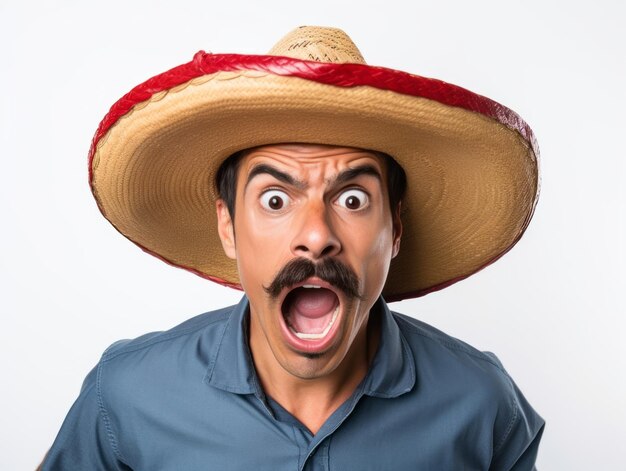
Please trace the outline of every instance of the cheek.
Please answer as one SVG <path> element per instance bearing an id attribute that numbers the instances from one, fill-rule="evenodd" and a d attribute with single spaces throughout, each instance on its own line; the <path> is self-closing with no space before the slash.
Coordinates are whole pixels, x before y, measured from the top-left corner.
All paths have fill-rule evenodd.
<path id="1" fill-rule="evenodd" d="M 263 285 L 269 284 L 278 270 L 282 267 L 281 260 L 284 265 L 284 247 L 288 247 L 285 229 L 275 221 L 269 221 L 265 218 L 259 217 L 253 210 L 237 212 L 235 223 L 235 238 L 238 269 L 242 285 L 246 291 L 254 292 Z"/>
<path id="2" fill-rule="evenodd" d="M 361 273 L 359 275 L 364 283 L 367 293 L 377 294 L 378 289 L 382 290 L 389 268 L 393 247 L 392 227 L 391 223 L 385 224 L 382 218 L 377 221 L 367 220 L 365 224 L 351 227 L 345 234 L 345 243 L 354 267 L 359 267 Z"/>
<path id="3" fill-rule="evenodd" d="M 378 239 L 374 245 L 374 249 L 371 254 L 369 263 L 367 269 L 367 274 L 368 278 L 371 282 L 382 290 L 383 285 L 386 280 L 391 259 L 392 249 L 392 243 L 391 236 L 386 234 Z"/>

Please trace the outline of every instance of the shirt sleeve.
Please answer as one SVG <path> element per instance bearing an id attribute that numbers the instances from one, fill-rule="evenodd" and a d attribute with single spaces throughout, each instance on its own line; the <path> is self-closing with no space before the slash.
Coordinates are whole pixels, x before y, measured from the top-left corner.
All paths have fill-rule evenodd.
<path id="1" fill-rule="evenodd" d="M 79 396 L 70 410 L 52 446 L 39 469 L 45 471 L 87 470 L 100 471 L 127 471 L 132 470 L 119 460 L 112 443 L 112 434 L 107 425 L 101 412 L 97 392 L 97 368 L 93 369 L 85 379 Z"/>
<path id="2" fill-rule="evenodd" d="M 536 471 L 535 465 L 540 441 L 544 430 L 545 422 L 531 406 L 513 381 L 503 369 L 510 386 L 510 391 L 506 406 L 499 416 L 503 420 L 498 420 L 494 436 L 495 441 L 492 461 L 489 471 Z"/>

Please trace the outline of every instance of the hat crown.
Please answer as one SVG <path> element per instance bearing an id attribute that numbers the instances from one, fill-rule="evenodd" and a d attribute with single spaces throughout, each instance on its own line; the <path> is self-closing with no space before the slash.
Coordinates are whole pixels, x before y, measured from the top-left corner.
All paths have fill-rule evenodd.
<path id="1" fill-rule="evenodd" d="M 302 26 L 293 30 L 285 36 L 269 51 L 268 55 L 285 56 L 297 59 L 321 62 L 340 63 L 354 63 L 365 64 L 365 60 L 354 43 L 345 32 L 337 28 L 310 26 Z"/>

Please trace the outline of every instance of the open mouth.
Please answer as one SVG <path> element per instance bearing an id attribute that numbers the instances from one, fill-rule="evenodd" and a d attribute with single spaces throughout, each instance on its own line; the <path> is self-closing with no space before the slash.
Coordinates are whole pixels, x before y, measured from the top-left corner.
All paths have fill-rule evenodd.
<path id="1" fill-rule="evenodd" d="M 312 342 L 324 340 L 334 326 L 340 311 L 340 303 L 337 294 L 332 290 L 317 284 L 304 284 L 291 290 L 285 298 L 282 304 L 282 312 L 285 323 L 291 334 L 301 340 Z"/>

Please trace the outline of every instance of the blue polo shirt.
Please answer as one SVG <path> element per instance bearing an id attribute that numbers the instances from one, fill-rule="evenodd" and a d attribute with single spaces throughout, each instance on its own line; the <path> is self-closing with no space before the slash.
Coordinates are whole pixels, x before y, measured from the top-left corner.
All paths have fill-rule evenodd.
<path id="1" fill-rule="evenodd" d="M 415 319 L 391 312 L 381 298 L 371 313 L 381 317 L 381 340 L 368 374 L 349 399 L 337 409 L 315 435 L 261 390 L 247 342 L 248 301 L 245 296 L 238 305 L 200 315 L 170 330 L 112 344 L 87 378 L 44 463 L 42 470 L 204 470 L 308 470 L 420 470 L 443 471 L 478 470 L 533 471 L 544 422 L 531 407 L 493 354 L 482 352 Z"/>

